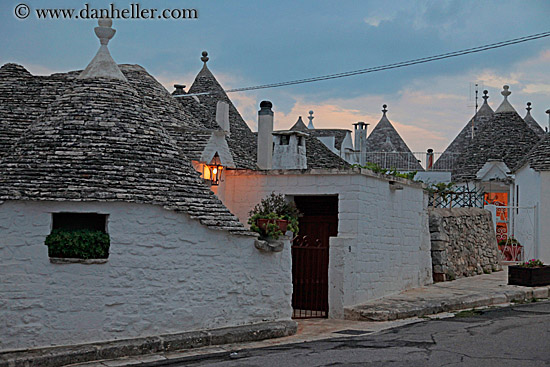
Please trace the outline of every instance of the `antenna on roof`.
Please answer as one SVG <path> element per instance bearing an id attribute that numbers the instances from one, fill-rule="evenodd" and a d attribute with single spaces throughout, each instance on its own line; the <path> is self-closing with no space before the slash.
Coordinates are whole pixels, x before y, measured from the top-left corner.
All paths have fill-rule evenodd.
<path id="1" fill-rule="evenodd" d="M 548 124 L 550 128 L 550 109 L 549 109 L 545 111 L 549 116 L 549 120 Z M 549 128 L 547 126 L 546 130 L 547 134 L 549 132 Z"/>

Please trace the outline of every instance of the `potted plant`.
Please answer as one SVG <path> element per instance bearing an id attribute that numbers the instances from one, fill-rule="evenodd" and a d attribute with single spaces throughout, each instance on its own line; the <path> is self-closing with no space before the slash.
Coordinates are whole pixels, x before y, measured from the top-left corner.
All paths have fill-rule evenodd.
<path id="1" fill-rule="evenodd" d="M 298 233 L 298 220 L 299 212 L 294 203 L 286 201 L 285 197 L 281 194 L 277 194 L 273 192 L 268 196 L 262 199 L 260 203 L 255 206 L 249 213 L 250 217 L 248 221 L 251 230 L 260 233 L 261 238 L 266 238 L 277 239 L 287 231 Z"/>
<path id="2" fill-rule="evenodd" d="M 508 267 L 508 284 L 510 285 L 531 286 L 529 287 L 538 286 L 550 285 L 550 265 L 544 265 L 539 259 L 532 259 L 522 264 Z"/>

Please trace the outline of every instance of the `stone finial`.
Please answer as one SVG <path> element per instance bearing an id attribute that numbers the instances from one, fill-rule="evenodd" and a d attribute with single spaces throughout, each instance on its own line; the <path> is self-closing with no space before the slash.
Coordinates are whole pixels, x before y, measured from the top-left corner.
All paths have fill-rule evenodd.
<path id="1" fill-rule="evenodd" d="M 489 98 L 488 94 L 488 90 L 484 90 L 483 93 L 484 94 L 482 98 L 484 99 L 484 103 L 487 103 L 487 101 Z"/>
<path id="2" fill-rule="evenodd" d="M 307 129 L 315 129 L 313 123 L 314 116 L 313 115 L 314 111 L 312 110 L 309 111 L 309 117 L 308 115 L 309 122 L 307 127 L 309 128 Z"/>
<path id="3" fill-rule="evenodd" d="M 508 100 L 508 96 L 511 96 L 511 91 L 510 93 L 508 84 L 503 86 L 503 90 L 501 93 L 504 97 L 504 99 L 500 106 L 499 106 L 495 112 L 496 113 L 512 112 L 516 112 L 515 110 Z"/>
<path id="4" fill-rule="evenodd" d="M 110 40 L 114 37 L 116 30 L 112 28 L 112 19 L 108 18 L 100 18 L 98 21 L 98 27 L 94 27 L 94 32 L 99 39 L 101 45 L 95 56 L 82 73 L 77 77 L 80 79 L 87 79 L 100 77 L 128 81 L 122 73 L 110 54 L 109 50 L 107 46 Z"/>
<path id="5" fill-rule="evenodd" d="M 101 45 L 108 45 L 109 41 L 115 36 L 116 30 L 112 28 L 112 19 L 108 18 L 99 18 L 98 21 L 98 27 L 95 27 L 94 30 L 96 35 L 99 39 Z"/>
<path id="6" fill-rule="evenodd" d="M 503 91 L 501 91 L 501 93 L 504 97 L 506 100 L 510 94 L 511 95 L 512 92 L 509 91 L 509 87 L 508 85 L 504 85 L 503 87 Z"/>
<path id="7" fill-rule="evenodd" d="M 207 51 L 203 51 L 202 53 L 201 62 L 202 60 L 205 66 L 206 64 L 209 60 L 208 53 Z"/>
<path id="8" fill-rule="evenodd" d="M 388 112 L 387 108 L 387 104 L 383 104 L 382 108 L 383 107 L 382 111 L 384 115 L 385 113 L 386 115 L 387 110 Z"/>
<path id="9" fill-rule="evenodd" d="M 526 109 L 528 113 L 529 115 L 531 110 L 532 109 L 531 106 L 532 103 L 531 102 L 527 102 L 527 106 Z"/>

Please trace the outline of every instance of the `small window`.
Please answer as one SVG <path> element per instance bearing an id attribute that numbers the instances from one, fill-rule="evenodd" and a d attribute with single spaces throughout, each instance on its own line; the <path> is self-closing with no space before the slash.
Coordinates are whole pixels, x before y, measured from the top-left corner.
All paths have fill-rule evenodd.
<path id="1" fill-rule="evenodd" d="M 107 214 L 87 213 L 67 213 L 53 213 L 52 216 L 53 222 L 52 229 L 79 230 L 90 230 L 106 232 Z"/>
<path id="2" fill-rule="evenodd" d="M 281 135 L 280 138 L 280 145 L 289 145 L 289 141 L 290 139 L 288 135 Z"/>
<path id="3" fill-rule="evenodd" d="M 71 259 L 75 262 L 84 262 L 97 259 L 107 259 L 109 254 L 110 238 L 107 232 L 107 215 L 94 213 L 74 213 L 64 212 L 64 213 L 52 213 L 52 231 L 46 238 L 45 243 L 48 247 L 48 254 L 50 258 L 63 259 Z"/>

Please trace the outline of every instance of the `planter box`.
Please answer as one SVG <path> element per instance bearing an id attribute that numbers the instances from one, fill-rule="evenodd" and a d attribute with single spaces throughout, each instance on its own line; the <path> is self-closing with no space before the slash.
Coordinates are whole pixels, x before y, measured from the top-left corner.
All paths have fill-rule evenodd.
<path id="1" fill-rule="evenodd" d="M 511 285 L 529 286 L 530 287 L 539 286 L 550 285 L 550 265 L 546 265 L 539 268 L 527 268 L 519 266 L 508 266 L 508 284 Z"/>

